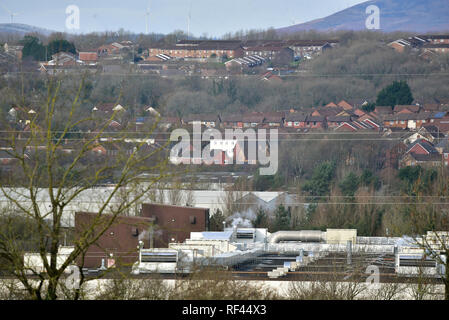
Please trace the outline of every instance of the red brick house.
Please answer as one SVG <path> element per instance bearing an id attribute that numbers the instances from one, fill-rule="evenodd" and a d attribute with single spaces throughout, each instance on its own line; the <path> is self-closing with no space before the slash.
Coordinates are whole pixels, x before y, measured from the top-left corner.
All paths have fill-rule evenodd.
<path id="1" fill-rule="evenodd" d="M 342 124 L 346 122 L 348 123 L 352 121 L 352 118 L 349 116 L 330 116 L 328 117 L 327 118 L 327 127 L 330 128 L 336 128 Z"/>
<path id="2" fill-rule="evenodd" d="M 410 145 L 407 150 L 406 153 L 412 153 L 417 154 L 428 155 L 434 153 L 438 153 L 438 150 L 436 150 L 432 143 L 424 139 L 419 139 Z"/>
<path id="3" fill-rule="evenodd" d="M 326 119 L 324 117 L 320 116 L 313 116 L 313 115 L 307 117 L 306 126 L 307 128 L 314 129 L 326 129 L 327 127 Z"/>
<path id="4" fill-rule="evenodd" d="M 242 115 L 229 115 L 221 117 L 222 121 L 222 126 L 225 128 L 242 128 L 240 129 L 247 128 L 255 128 L 264 124 L 265 118 L 264 114 L 256 112 L 252 112 L 254 113 L 250 113 Z"/>
<path id="5" fill-rule="evenodd" d="M 442 158 L 440 154 L 436 153 L 429 154 L 425 154 L 407 153 L 401 158 L 399 168 L 401 168 L 409 166 L 419 166 L 417 165 L 424 167 L 436 167 L 440 166 L 442 162 Z"/>
<path id="6" fill-rule="evenodd" d="M 286 116 L 286 117 L 284 121 L 284 126 L 287 128 L 303 128 L 307 127 L 306 125 L 308 116 L 306 115 L 308 114 L 298 113 L 291 113 Z"/>
<path id="7" fill-rule="evenodd" d="M 226 56 L 229 60 L 243 56 L 243 51 L 240 41 L 232 40 L 183 40 L 174 45 L 169 45 L 162 43 L 152 45 L 148 50 L 150 57 L 162 54 L 175 58 L 195 58 L 206 59 L 212 56 L 221 57 Z"/>

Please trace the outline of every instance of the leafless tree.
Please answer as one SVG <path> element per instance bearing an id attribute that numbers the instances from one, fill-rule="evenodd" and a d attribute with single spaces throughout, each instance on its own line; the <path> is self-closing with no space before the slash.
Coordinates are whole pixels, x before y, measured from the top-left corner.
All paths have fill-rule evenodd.
<path id="1" fill-rule="evenodd" d="M 79 287 L 86 281 L 82 268 L 85 252 L 114 222 L 119 215 L 124 214 L 134 207 L 151 187 L 166 176 L 167 158 L 163 156 L 161 147 L 147 147 L 148 133 L 135 140 L 133 150 L 120 150 L 118 154 L 102 156 L 97 153 L 102 143 L 101 138 L 107 137 L 119 146 L 129 137 L 129 131 L 118 132 L 113 136 L 108 136 L 107 131 L 117 112 L 115 112 L 99 123 L 95 130 L 76 140 L 69 153 L 65 152 L 67 137 L 80 124 L 93 123 L 93 119 L 89 116 L 82 118 L 77 117 L 77 109 L 80 105 L 80 96 L 84 86 L 84 77 L 75 91 L 75 96 L 68 106 L 64 100 L 66 118 L 62 129 L 55 129 L 56 107 L 62 79 L 50 78 L 48 82 L 48 90 L 46 100 L 28 125 L 28 130 L 20 138 L 13 131 L 9 137 L 2 137 L 10 146 L 7 152 L 15 160 L 14 175 L 9 187 L 1 186 L 1 196 L 9 208 L 14 208 L 1 214 L 2 228 L 11 231 L 0 233 L 0 257 L 8 268 L 6 271 L 18 280 L 32 299 L 57 299 L 62 296 L 60 289 L 69 266 L 81 260 Z M 95 187 L 110 179 L 114 181 L 105 195 L 97 199 L 99 206 L 93 223 L 84 229 L 73 242 L 73 251 L 62 261 L 58 258 L 68 211 L 71 206 L 75 206 L 79 197 L 86 194 L 97 194 Z M 43 271 L 26 264 L 23 257 L 28 247 L 38 252 L 43 265 Z M 25 219 L 28 226 L 32 226 L 33 235 L 26 244 L 21 239 L 30 229 L 13 232 L 14 225 L 18 217 Z M 155 174 L 138 188 L 134 187 L 142 171 Z M 81 290 L 75 287 L 72 298 L 80 299 Z M 119 194 L 128 200 L 118 203 L 113 201 Z M 108 218 L 105 223 L 105 213 Z"/>

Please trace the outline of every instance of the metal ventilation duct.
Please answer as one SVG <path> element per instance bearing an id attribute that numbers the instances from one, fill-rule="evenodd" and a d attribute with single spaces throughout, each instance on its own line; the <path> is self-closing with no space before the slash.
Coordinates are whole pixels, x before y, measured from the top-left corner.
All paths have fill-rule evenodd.
<path id="1" fill-rule="evenodd" d="M 269 239 L 269 243 L 278 243 L 282 241 L 290 241 L 311 242 L 322 242 L 326 240 L 326 232 L 320 231 L 316 231 L 312 230 L 310 231 L 305 230 L 301 231 L 279 231 L 271 235 Z"/>

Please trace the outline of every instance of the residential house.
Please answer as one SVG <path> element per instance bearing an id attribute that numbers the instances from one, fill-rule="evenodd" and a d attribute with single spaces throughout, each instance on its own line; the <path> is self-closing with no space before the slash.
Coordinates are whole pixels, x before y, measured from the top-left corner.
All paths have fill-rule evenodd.
<path id="1" fill-rule="evenodd" d="M 399 114 L 394 114 L 384 115 L 382 116 L 383 122 L 383 126 L 387 128 L 400 128 L 404 129 L 409 128 L 416 128 L 417 115 L 415 114 L 406 113 L 403 113 Z"/>
<path id="2" fill-rule="evenodd" d="M 400 162 L 400 168 L 411 166 L 433 167 L 437 167 L 441 165 L 442 161 L 441 155 L 437 153 L 427 154 L 406 153 L 401 159 Z"/>
<path id="3" fill-rule="evenodd" d="M 341 107 L 345 110 L 353 110 L 354 108 L 354 106 L 347 102 L 348 101 L 342 100 L 336 105 L 340 107 Z"/>
<path id="4" fill-rule="evenodd" d="M 316 117 L 322 117 L 326 120 L 330 117 L 335 117 L 341 114 L 344 110 L 343 108 L 339 107 L 320 107 L 322 108 L 315 109 L 311 114 L 311 116 Z"/>
<path id="5" fill-rule="evenodd" d="M 422 128 L 416 132 L 408 132 L 403 138 L 403 142 L 408 145 L 413 143 L 417 141 L 418 140 L 424 140 L 428 141 L 432 143 L 434 142 L 434 137 Z"/>
<path id="6" fill-rule="evenodd" d="M 420 35 L 418 36 L 419 38 L 427 40 L 429 43 L 436 44 L 449 44 L 449 35 L 447 34 L 445 35 Z"/>
<path id="7" fill-rule="evenodd" d="M 267 60 L 276 60 L 283 64 L 288 64 L 294 60 L 294 51 L 288 47 L 282 46 L 278 46 L 272 45 L 274 46 L 259 46 L 246 48 L 244 51 L 244 56 L 253 56 L 255 55 Z"/>
<path id="8" fill-rule="evenodd" d="M 380 125 L 374 121 L 370 119 L 367 119 L 363 121 L 357 120 L 347 121 L 343 122 L 334 129 L 336 131 L 348 131 L 353 132 L 361 130 L 378 130 L 380 129 Z"/>
<path id="9" fill-rule="evenodd" d="M 397 114 L 402 113 L 418 113 L 421 111 L 421 107 L 418 105 L 396 105 L 393 109 L 393 113 Z"/>
<path id="10" fill-rule="evenodd" d="M 401 159 L 400 162 L 400 168 L 407 166 L 415 166 L 419 165 L 424 166 L 436 166 L 441 165 L 442 156 L 434 146 L 433 144 L 426 140 L 420 139 L 408 146 L 408 149 Z"/>
<path id="11" fill-rule="evenodd" d="M 96 73 L 99 69 L 97 64 L 87 63 L 76 59 L 75 55 L 67 52 L 60 52 L 53 55 L 51 60 L 47 62 L 40 64 L 39 70 L 43 73 L 51 74 L 68 73 L 78 73 L 83 72 Z"/>
<path id="12" fill-rule="evenodd" d="M 111 103 L 99 103 L 101 104 L 97 104 L 92 108 L 92 112 L 93 112 L 98 115 L 101 114 L 111 116 L 115 112 L 125 112 L 126 110 L 124 107 L 119 104 Z"/>
<path id="13" fill-rule="evenodd" d="M 251 68 L 255 67 L 260 66 L 266 61 L 265 59 L 257 55 L 252 55 L 254 56 L 247 56 L 239 58 L 237 58 L 227 61 L 224 63 L 227 71 L 230 72 L 235 71 L 241 72 L 246 68 Z"/>
<path id="14" fill-rule="evenodd" d="M 121 50 L 125 48 L 126 47 L 121 44 L 114 42 L 115 43 L 100 46 L 97 50 L 97 53 L 99 58 L 103 58 L 117 56 L 120 54 Z"/>
<path id="15" fill-rule="evenodd" d="M 243 56 L 243 50 L 241 46 L 241 41 L 237 40 L 183 40 L 173 45 L 168 45 L 162 42 L 161 43 L 153 44 L 148 50 L 150 57 L 162 54 L 179 59 L 208 59 L 212 57 L 225 57 L 229 59 L 239 58 Z"/>
<path id="16" fill-rule="evenodd" d="M 396 51 L 401 53 L 408 49 L 411 50 L 418 50 L 428 43 L 427 37 L 423 36 L 413 36 L 415 37 L 410 37 L 406 39 L 399 39 L 392 42 L 387 45 L 391 47 Z"/>
<path id="17" fill-rule="evenodd" d="M 239 115 L 227 115 L 221 117 L 222 121 L 222 126 L 225 128 L 255 128 L 263 125 L 265 118 L 264 114 L 257 112 L 247 113 L 249 114 Z"/>
<path id="18" fill-rule="evenodd" d="M 215 114 L 191 114 L 193 115 L 188 115 L 183 117 L 181 121 L 185 125 L 191 125 L 198 124 L 203 125 L 209 128 L 214 128 L 219 126 L 221 121 L 220 116 Z"/>
<path id="19" fill-rule="evenodd" d="M 393 114 L 393 108 L 390 106 L 376 106 L 373 112 L 375 114 L 378 116 L 389 115 Z"/>
<path id="20" fill-rule="evenodd" d="M 267 113 L 263 113 L 264 119 L 264 126 L 270 127 L 279 127 L 283 126 L 285 117 L 285 113 L 283 112 L 265 112 Z"/>
<path id="21" fill-rule="evenodd" d="M 328 117 L 327 118 L 327 127 L 330 128 L 334 129 L 340 126 L 341 124 L 346 123 L 350 123 L 352 120 L 351 116 L 330 116 Z"/>
<path id="22" fill-rule="evenodd" d="M 306 126 L 308 115 L 304 113 L 296 112 L 288 114 L 284 120 L 284 127 L 289 128 L 305 128 Z"/>
<path id="23" fill-rule="evenodd" d="M 327 127 L 327 125 L 326 118 L 322 116 L 316 116 L 312 115 L 307 117 L 306 126 L 306 128 L 311 129 L 326 129 Z"/>
<path id="24" fill-rule="evenodd" d="M 79 60 L 85 64 L 92 65 L 96 65 L 98 61 L 98 53 L 96 52 L 79 52 Z"/>
<path id="25" fill-rule="evenodd" d="M 422 47 L 426 50 L 424 51 L 428 51 L 439 54 L 445 54 L 449 53 L 449 43 L 439 43 L 435 44 L 433 43 L 429 43 L 431 44 L 426 44 Z"/>

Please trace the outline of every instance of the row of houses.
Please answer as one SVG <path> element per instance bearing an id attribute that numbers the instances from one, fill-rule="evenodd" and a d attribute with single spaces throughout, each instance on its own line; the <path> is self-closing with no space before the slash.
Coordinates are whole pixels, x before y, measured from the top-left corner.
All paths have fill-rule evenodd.
<path id="1" fill-rule="evenodd" d="M 339 44 L 338 40 L 252 40 L 248 41 L 234 40 L 182 40 L 175 44 L 157 43 L 148 48 L 146 60 L 153 61 L 161 60 L 161 56 L 179 59 L 207 59 L 213 57 L 225 57 L 228 59 L 234 59 L 253 56 L 257 56 L 269 60 L 274 59 L 282 55 L 291 58 L 309 56 L 320 53 Z"/>
<path id="2" fill-rule="evenodd" d="M 156 111 L 150 107 L 143 107 L 146 115 L 136 118 L 136 125 L 142 124 L 154 118 L 156 114 L 159 118 L 159 125 L 166 128 L 199 124 L 208 128 L 282 128 L 288 130 L 302 131 L 311 130 L 327 130 L 356 132 L 361 130 L 390 131 L 414 131 L 430 125 L 443 134 L 449 133 L 449 117 L 448 112 L 440 110 L 441 106 L 437 104 L 411 105 L 398 105 L 393 108 L 388 106 L 377 106 L 372 112 L 362 110 L 363 104 L 359 105 L 342 100 L 337 104 L 332 102 L 324 106 L 318 107 L 306 112 L 292 109 L 270 112 L 251 112 L 243 114 L 192 114 L 179 117 L 168 117 L 162 116 Z M 119 104 L 97 104 L 91 111 L 98 114 L 107 116 L 116 111 L 127 111 Z"/>
<path id="3" fill-rule="evenodd" d="M 434 54 L 449 53 L 449 35 L 419 35 L 411 37 L 405 39 L 401 38 L 394 41 L 387 45 L 391 47 L 398 52 L 403 52 L 407 50 L 418 51 L 422 57 L 430 57 Z"/>

